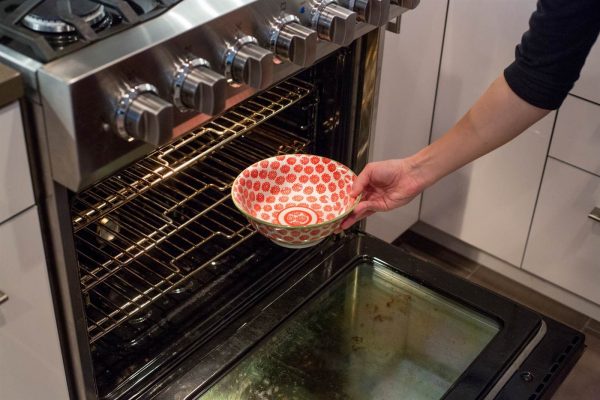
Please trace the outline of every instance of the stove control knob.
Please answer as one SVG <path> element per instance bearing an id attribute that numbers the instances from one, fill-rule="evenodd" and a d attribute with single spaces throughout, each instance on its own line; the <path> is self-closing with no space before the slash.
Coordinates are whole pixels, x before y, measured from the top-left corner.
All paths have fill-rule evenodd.
<path id="1" fill-rule="evenodd" d="M 271 50 L 277 55 L 282 58 L 302 67 L 308 66 L 314 63 L 316 59 L 317 37 L 317 32 L 301 25 L 299 20 L 296 16 L 288 15 L 276 21 L 270 37 Z"/>
<path id="2" fill-rule="evenodd" d="M 390 0 L 337 0 L 337 3 L 343 6 L 351 9 L 357 13 L 358 20 L 376 26 L 382 26 L 388 24 L 390 17 Z"/>
<path id="3" fill-rule="evenodd" d="M 173 122 L 173 106 L 159 97 L 157 90 L 153 85 L 147 84 L 141 84 L 131 89 L 121 98 L 117 107 L 116 116 L 116 128 L 120 136 L 129 141 L 136 139 L 141 140 L 154 146 L 158 146 L 166 143 L 171 140 L 172 136 Z"/>
<path id="4" fill-rule="evenodd" d="M 225 77 L 211 70 L 208 61 L 200 58 L 196 58 L 183 63 L 176 73 L 173 82 L 173 103 L 181 110 L 191 109 L 209 115 L 215 115 L 221 113 L 225 108 L 227 82 Z"/>
<path id="5" fill-rule="evenodd" d="M 323 0 L 315 7 L 311 11 L 312 26 L 317 32 L 320 39 L 326 40 L 342 46 L 348 46 L 354 39 L 357 16 L 355 12 L 342 7 L 333 0 Z"/>
<path id="6" fill-rule="evenodd" d="M 231 84 L 246 84 L 256 89 L 261 90 L 266 88 L 272 84 L 273 80 L 273 54 L 269 51 L 258 46 L 258 40 L 251 36 L 246 36 L 241 38 L 231 47 L 227 51 L 225 55 L 225 76 Z"/>

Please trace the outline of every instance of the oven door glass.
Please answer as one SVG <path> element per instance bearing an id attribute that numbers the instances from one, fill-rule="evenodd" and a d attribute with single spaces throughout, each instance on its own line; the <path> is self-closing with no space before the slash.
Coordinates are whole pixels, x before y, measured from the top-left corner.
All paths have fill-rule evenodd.
<path id="1" fill-rule="evenodd" d="M 500 330 L 496 322 L 401 275 L 374 259 L 361 261 L 285 322 L 200 398 L 209 399 L 439 399 L 445 394 Z"/>

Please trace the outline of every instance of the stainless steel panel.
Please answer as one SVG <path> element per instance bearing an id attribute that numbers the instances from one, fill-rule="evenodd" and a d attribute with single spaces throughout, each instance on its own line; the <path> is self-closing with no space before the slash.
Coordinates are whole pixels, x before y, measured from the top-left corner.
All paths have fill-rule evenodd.
<path id="1" fill-rule="evenodd" d="M 250 34 L 257 37 L 262 47 L 269 48 L 273 20 L 283 13 L 302 14 L 308 12 L 308 4 L 300 0 L 277 1 L 265 0 L 252 2 L 228 0 L 220 2 L 187 0 L 180 3 L 159 17 L 45 65 L 39 72 L 39 86 L 48 127 L 53 176 L 56 181 L 72 190 L 76 191 L 114 172 L 152 149 L 138 141 L 128 142 L 115 134 L 114 117 L 117 100 L 133 86 L 143 83 L 149 83 L 156 86 L 161 97 L 171 98 L 172 78 L 184 59 L 191 54 L 208 60 L 217 72 L 224 73 L 223 57 L 228 47 L 239 37 Z M 208 115 L 175 110 L 175 123 L 171 137 L 177 137 L 209 119 Z M 226 107 L 231 107 L 257 92 L 245 86 L 238 87 L 228 86 Z M 288 61 L 274 66 L 274 82 L 280 81 L 301 69 Z M 339 47 L 321 40 L 317 49 L 317 58 L 322 58 Z M 360 37 L 376 27 L 359 22 L 355 37 Z M 401 11 L 400 7 L 392 6 L 392 16 Z"/>

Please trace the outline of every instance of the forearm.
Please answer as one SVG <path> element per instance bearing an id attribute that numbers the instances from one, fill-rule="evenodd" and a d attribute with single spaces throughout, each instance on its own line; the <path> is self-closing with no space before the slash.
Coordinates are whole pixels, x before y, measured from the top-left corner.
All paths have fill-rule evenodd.
<path id="1" fill-rule="evenodd" d="M 499 76 L 488 89 L 471 108 L 449 131 L 436 141 L 408 159 L 416 175 L 420 177 L 422 189 L 429 186 L 448 174 L 510 141 L 536 122 L 548 114 L 549 110 L 542 109 L 529 104 L 514 94 L 506 82 L 503 76 Z"/>

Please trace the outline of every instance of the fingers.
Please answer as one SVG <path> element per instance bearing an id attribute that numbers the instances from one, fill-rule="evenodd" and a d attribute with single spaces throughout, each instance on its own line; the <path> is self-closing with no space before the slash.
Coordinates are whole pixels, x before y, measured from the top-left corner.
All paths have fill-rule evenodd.
<path id="1" fill-rule="evenodd" d="M 355 213 L 350 214 L 350 216 L 345 219 L 341 226 L 341 230 L 345 230 L 349 228 L 357 222 L 365 218 L 366 218 L 375 213 L 375 211 L 368 210 L 360 214 L 353 214 Z"/>
<path id="2" fill-rule="evenodd" d="M 358 221 L 367 217 L 371 215 L 376 212 L 375 209 L 375 205 L 373 202 L 365 201 L 358 204 L 351 214 L 345 219 L 341 226 L 344 230 L 348 228 Z"/>
<path id="3" fill-rule="evenodd" d="M 361 215 L 367 211 L 379 211 L 377 206 L 375 202 L 371 201 L 361 201 L 354 209 L 352 214 Z"/>
<path id="4" fill-rule="evenodd" d="M 353 212 L 342 222 L 341 227 L 342 230 L 345 230 L 351 227 L 358 219 L 357 220 L 357 215 Z"/>
<path id="5" fill-rule="evenodd" d="M 367 164 L 365 168 L 361 172 L 355 180 L 350 195 L 355 198 L 359 196 L 364 190 L 368 186 L 370 179 L 372 171 L 372 164 Z"/>
<path id="6" fill-rule="evenodd" d="M 362 193 L 363 193 L 362 201 L 358 204 L 351 214 L 345 219 L 341 226 L 343 230 L 348 228 L 358 221 L 367 217 L 378 211 L 383 211 L 383 209 L 374 202 L 368 200 L 368 193 L 365 193 L 370 184 L 371 179 L 377 163 L 368 163 L 354 181 L 350 196 L 356 198 Z"/>

